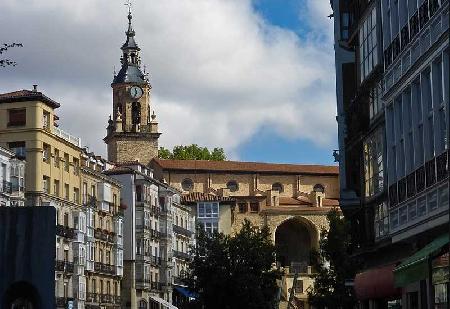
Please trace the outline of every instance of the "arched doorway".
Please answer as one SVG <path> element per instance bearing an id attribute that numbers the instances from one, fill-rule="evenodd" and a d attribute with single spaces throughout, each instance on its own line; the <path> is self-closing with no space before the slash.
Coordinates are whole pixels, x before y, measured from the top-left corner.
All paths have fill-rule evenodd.
<path id="1" fill-rule="evenodd" d="M 41 309 L 40 299 L 39 295 L 35 287 L 27 282 L 21 281 L 13 284 L 9 287 L 5 294 L 4 301 L 4 305 L 3 303 L 5 309 Z"/>
<path id="2" fill-rule="evenodd" d="M 275 232 L 275 244 L 277 247 L 277 260 L 282 267 L 290 267 L 291 271 L 289 272 L 307 272 L 307 266 L 311 265 L 310 260 L 311 249 L 317 247 L 318 237 L 316 228 L 309 221 L 296 217 L 285 221 L 278 226 Z"/>

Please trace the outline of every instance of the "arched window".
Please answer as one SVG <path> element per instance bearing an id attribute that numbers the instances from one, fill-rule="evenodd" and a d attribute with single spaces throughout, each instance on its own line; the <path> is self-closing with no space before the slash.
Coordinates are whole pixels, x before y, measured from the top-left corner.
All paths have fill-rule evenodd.
<path id="1" fill-rule="evenodd" d="M 231 192 L 235 192 L 239 190 L 239 186 L 238 184 L 235 180 L 231 180 L 227 183 L 226 187 L 227 185 L 227 187 L 230 191 Z"/>
<path id="2" fill-rule="evenodd" d="M 278 191 L 279 193 L 283 192 L 283 185 L 281 183 L 277 182 L 278 183 L 274 183 L 272 186 L 272 190 L 274 191 Z"/>
<path id="3" fill-rule="evenodd" d="M 139 124 L 141 120 L 140 102 L 133 102 L 132 105 L 132 123 L 135 124 Z"/>
<path id="4" fill-rule="evenodd" d="M 192 180 L 188 178 L 187 178 L 183 180 L 181 184 L 182 185 L 182 189 L 185 191 L 189 191 L 189 192 L 193 190 L 194 184 Z"/>
<path id="5" fill-rule="evenodd" d="M 147 304 L 146 300 L 142 299 L 139 301 L 139 309 L 147 309 Z"/>
<path id="6" fill-rule="evenodd" d="M 319 192 L 324 193 L 324 186 L 320 184 L 316 184 L 313 189 L 314 192 Z"/>

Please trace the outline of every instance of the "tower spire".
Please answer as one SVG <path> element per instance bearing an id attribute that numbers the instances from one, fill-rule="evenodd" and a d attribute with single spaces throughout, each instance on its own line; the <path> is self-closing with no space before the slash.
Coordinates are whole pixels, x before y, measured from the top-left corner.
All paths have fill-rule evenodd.
<path id="1" fill-rule="evenodd" d="M 121 47 L 122 52 L 121 63 L 121 68 L 118 74 L 114 77 L 113 84 L 120 83 L 125 83 L 146 84 L 147 82 L 144 75 L 140 69 L 141 63 L 140 54 L 139 56 L 140 49 L 137 44 L 135 40 L 135 32 L 132 25 L 132 13 L 131 9 L 132 5 L 130 0 L 128 0 L 125 4 L 128 8 L 128 27 L 126 33 L 126 39 L 125 43 Z"/>

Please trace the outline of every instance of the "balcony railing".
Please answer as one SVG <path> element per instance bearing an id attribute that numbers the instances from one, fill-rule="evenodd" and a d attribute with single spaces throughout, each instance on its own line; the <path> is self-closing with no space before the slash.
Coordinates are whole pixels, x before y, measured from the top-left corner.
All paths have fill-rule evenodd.
<path id="1" fill-rule="evenodd" d="M 94 271 L 97 272 L 111 275 L 115 275 L 115 266 L 113 265 L 106 264 L 99 262 L 94 262 Z"/>
<path id="2" fill-rule="evenodd" d="M 68 298 L 64 297 L 56 297 L 56 306 L 59 307 L 64 307 L 65 309 L 68 300 L 69 300 Z"/>
<path id="3" fill-rule="evenodd" d="M 114 298 L 114 303 L 117 304 L 121 304 L 121 296 L 119 296 L 115 295 Z"/>
<path id="4" fill-rule="evenodd" d="M 58 225 L 60 224 L 56 225 L 56 235 L 70 239 L 73 239 L 75 235 L 74 230 L 75 229 L 62 225 Z"/>
<path id="5" fill-rule="evenodd" d="M 390 207 L 394 207 L 398 204 L 403 202 L 437 183 L 446 179 L 449 175 L 449 170 L 448 166 L 449 160 L 449 151 L 445 151 L 436 157 L 428 161 L 423 165 L 416 169 L 416 170 L 389 187 L 389 197 Z"/>
<path id="6" fill-rule="evenodd" d="M 112 232 L 109 232 L 105 230 L 97 229 L 94 232 L 94 237 L 101 240 L 112 243 L 114 243 L 114 235 L 116 235 Z"/>
<path id="7" fill-rule="evenodd" d="M 81 139 L 70 134 L 56 127 L 53 127 L 53 134 L 54 134 L 69 142 L 70 143 L 74 144 L 76 146 L 81 148 L 82 147 L 81 143 Z"/>
<path id="8" fill-rule="evenodd" d="M 12 186 L 11 182 L 9 182 L 5 180 L 4 179 L 1 183 L 0 181 L 0 193 L 4 193 L 11 194 L 12 192 Z"/>
<path id="9" fill-rule="evenodd" d="M 96 293 L 88 292 L 87 295 L 86 302 L 90 302 L 93 303 L 98 302 L 98 294 Z"/>
<path id="10" fill-rule="evenodd" d="M 173 252 L 173 256 L 176 258 L 187 260 L 191 259 L 190 258 L 190 255 L 186 253 L 179 251 L 174 250 Z"/>
<path id="11" fill-rule="evenodd" d="M 105 294 L 99 294 L 100 298 L 100 303 L 110 303 L 108 304 L 114 303 L 114 299 L 113 295 Z"/>
<path id="12" fill-rule="evenodd" d="M 57 271 L 61 271 L 67 273 L 73 273 L 74 269 L 74 264 L 75 263 L 62 260 L 56 260 L 55 263 L 55 270 Z"/>
<path id="13" fill-rule="evenodd" d="M 184 281 L 184 278 L 176 276 L 173 277 L 174 283 L 176 285 L 186 285 Z"/>
<path id="14" fill-rule="evenodd" d="M 173 225 L 173 232 L 178 233 L 176 234 L 180 234 L 187 237 L 191 237 L 192 233 L 191 231 L 182 227 L 177 225 Z"/>

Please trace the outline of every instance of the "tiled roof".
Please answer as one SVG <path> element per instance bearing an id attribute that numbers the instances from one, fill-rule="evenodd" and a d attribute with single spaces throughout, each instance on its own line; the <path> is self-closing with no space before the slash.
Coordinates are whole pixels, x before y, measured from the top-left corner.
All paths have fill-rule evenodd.
<path id="1" fill-rule="evenodd" d="M 298 199 L 291 197 L 280 197 L 279 200 L 279 204 L 282 205 L 312 205 L 312 204 L 307 198 L 303 199 Z"/>
<path id="2" fill-rule="evenodd" d="M 205 193 L 199 192 L 190 192 L 192 193 L 182 195 L 181 197 L 181 201 L 185 203 L 189 203 L 202 201 L 221 202 L 234 202 L 235 200 L 234 198 L 230 197 L 223 197 Z"/>
<path id="3" fill-rule="evenodd" d="M 339 200 L 337 199 L 328 199 L 326 198 L 322 200 L 322 205 L 328 207 L 340 206 L 339 205 Z"/>
<path id="4" fill-rule="evenodd" d="M 223 161 L 190 160 L 168 160 L 154 159 L 153 162 L 158 165 L 164 170 L 205 171 L 228 172 L 266 173 L 279 174 L 304 174 L 327 175 L 338 175 L 338 166 L 312 165 L 284 164 L 253 162 Z"/>
<path id="5" fill-rule="evenodd" d="M 49 98 L 40 92 L 36 91 L 25 90 L 21 90 L 17 91 L 0 94 L 0 103 L 22 102 L 27 101 L 41 101 L 53 108 L 57 108 L 61 106 L 60 105 L 59 103 Z"/>

